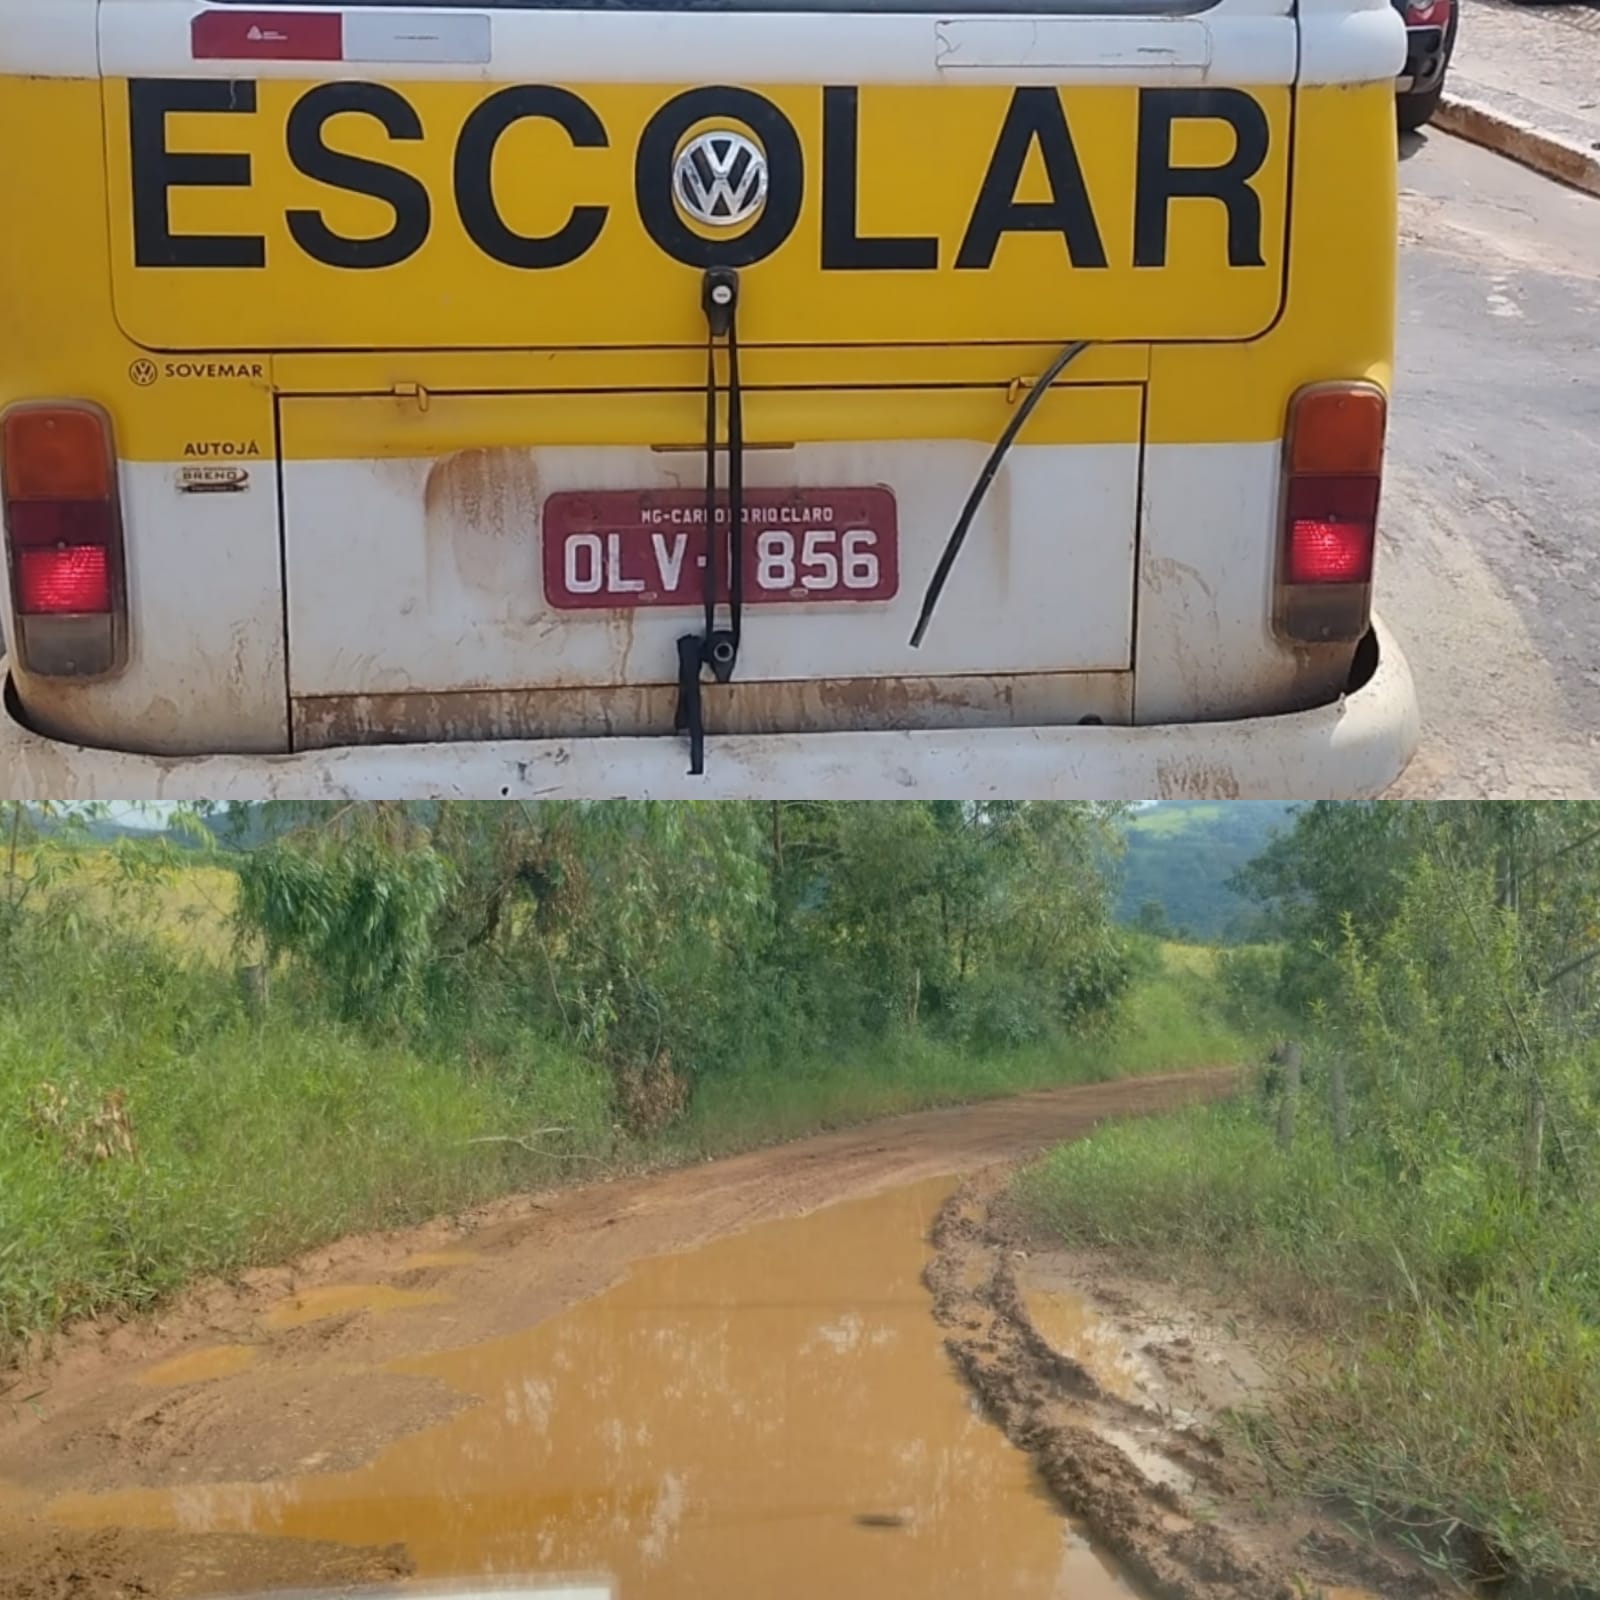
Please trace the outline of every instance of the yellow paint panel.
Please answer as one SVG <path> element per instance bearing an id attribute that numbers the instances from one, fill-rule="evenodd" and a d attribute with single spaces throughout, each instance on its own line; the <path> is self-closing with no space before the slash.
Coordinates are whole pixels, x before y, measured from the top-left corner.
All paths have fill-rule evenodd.
<path id="1" fill-rule="evenodd" d="M 386 393 L 398 384 L 417 385 L 431 393 L 518 391 L 552 392 L 680 389 L 703 393 L 705 378 L 704 348 L 622 350 L 318 352 L 281 355 L 272 360 L 272 373 L 285 394 Z M 1001 386 L 1036 375 L 1059 353 L 1059 343 L 1037 345 L 1002 345 L 855 347 L 761 347 L 741 351 L 741 376 L 746 388 L 815 386 L 832 387 L 948 385 Z M 1076 358 L 1062 381 L 1075 385 L 1140 383 L 1148 377 L 1151 351 L 1145 343 L 1093 345 Z"/>
<path id="2" fill-rule="evenodd" d="M 379 317 L 393 274 L 367 271 L 325 306 L 317 293 L 340 275 L 304 264 L 254 303 L 244 273 L 160 272 L 158 332 L 175 345 L 211 344 L 214 354 L 188 357 L 144 349 L 112 315 L 110 262 L 127 260 L 126 84 L 107 85 L 113 115 L 103 135 L 101 85 L 84 81 L 0 78 L 0 148 L 48 151 L 48 159 L 0 162 L 0 202 L 9 216 L 50 216 L 50 227 L 0 233 L 0 403 L 57 396 L 95 400 L 113 415 L 120 455 L 132 461 L 184 462 L 200 447 L 221 442 L 272 449 L 274 391 L 383 393 L 401 381 L 435 389 L 696 389 L 704 376 L 698 350 L 445 350 L 252 354 L 256 317 L 287 338 L 308 313 L 329 322 L 360 305 Z M 1294 106 L 1294 202 L 1283 313 L 1253 340 L 1102 344 L 1090 349 L 1063 381 L 1149 384 L 1148 441 L 1153 444 L 1245 442 L 1278 438 L 1289 396 L 1300 384 L 1330 378 L 1369 378 L 1388 386 L 1393 347 L 1397 209 L 1392 93 L 1378 85 L 1299 89 Z M 1025 344 L 951 346 L 940 317 L 928 342 L 896 348 L 771 347 L 747 351 L 747 382 L 781 386 L 999 384 L 1038 371 L 1064 335 L 1082 326 L 1069 301 L 1051 302 L 1050 326 Z M 442 298 L 411 311 L 390 333 L 405 346 L 441 341 L 430 315 L 504 314 L 504 291 L 484 295 L 480 273 L 508 273 L 481 261 L 456 285 L 420 258 L 413 264 Z M 1202 277 L 1177 285 L 1165 320 L 1193 330 L 1219 314 Z M 1114 234 L 1102 200 L 1111 156 L 1085 136 L 1079 143 L 1110 253 Z M 919 414 L 885 399 L 870 437 L 916 437 Z M 1083 101 L 1105 95 L 1108 117 L 1134 90 L 1069 90 L 1063 98 L 1077 131 Z M 170 118 L 173 146 L 205 144 L 206 118 Z M 278 144 L 255 132 L 267 181 L 287 185 Z M 860 216 L 865 231 L 887 231 L 873 191 L 864 189 Z M 816 238 L 815 195 L 787 251 Z M 757 281 L 784 265 L 778 257 L 748 272 L 753 330 Z M 465 105 L 469 86 L 407 87 Z M 446 206 L 438 223 L 464 257 L 469 247 Z M 296 205 L 326 189 L 301 179 L 291 189 Z M 854 296 L 860 274 L 812 274 L 809 283 L 844 280 Z M 184 227 L 203 224 L 182 206 L 215 198 L 198 192 L 177 208 Z M 283 248 L 288 234 L 268 214 L 269 247 Z M 1203 228 L 1214 206 L 1195 201 L 1192 226 Z M 1258 92 L 1270 108 L 1275 142 L 1281 121 L 1271 92 Z M 518 294 L 518 315 L 527 315 L 539 297 Z M 687 314 L 685 344 L 699 338 L 695 315 Z M 990 97 L 991 90 L 951 89 L 948 96 Z M 954 205 L 947 221 L 956 234 L 965 223 Z M 1174 248 L 1184 203 L 1173 204 Z"/>
<path id="3" fill-rule="evenodd" d="M 690 391 L 596 396 L 550 395 L 436 396 L 424 413 L 414 401 L 397 399 L 306 398 L 287 401 L 284 410 L 284 451 L 292 459 L 361 460 L 442 455 L 466 449 L 542 446 L 645 444 L 699 450 L 704 447 L 704 396 Z M 988 440 L 998 436 L 1013 413 L 1005 392 L 997 389 L 903 391 L 762 391 L 745 395 L 745 436 L 750 445 L 882 439 L 889 426 L 903 438 Z M 1054 388 L 1038 405 L 1026 426 L 1028 443 L 1133 444 L 1140 438 L 1141 391 L 1134 387 Z"/>
<path id="4" fill-rule="evenodd" d="M 1305 384 L 1330 380 L 1371 381 L 1388 391 L 1392 377 L 1398 244 L 1396 135 L 1392 92 L 1386 83 L 1301 91 L 1297 115 L 1294 229 L 1288 299 L 1283 317 L 1269 335 L 1256 341 L 1162 347 L 1152 352 L 1148 438 L 1152 444 L 1280 439 L 1290 396 Z"/>
<path id="5" fill-rule="evenodd" d="M 566 91 L 605 142 L 577 149 L 573 134 L 532 110 L 507 125 L 493 148 L 467 131 L 495 96 L 529 92 L 447 81 L 355 86 L 265 80 L 236 85 L 232 108 L 162 109 L 150 84 L 105 84 L 115 301 L 122 326 L 140 342 L 167 349 L 691 345 L 704 340 L 699 267 L 679 258 L 704 247 L 669 200 L 673 156 L 685 138 L 729 117 L 691 123 L 679 140 L 658 144 L 646 131 L 682 89 L 608 84 Z M 1292 91 L 870 85 L 859 89 L 851 163 L 836 101 L 825 163 L 825 89 L 808 85 L 763 90 L 777 132 L 768 141 L 772 180 L 765 209 L 745 227 L 716 235 L 763 257 L 744 267 L 739 329 L 746 342 L 864 343 L 1244 338 L 1268 328 L 1280 308 Z M 1233 198 L 1162 195 L 1162 172 L 1221 167 L 1249 149 Z M 592 208 L 593 243 L 562 265 L 509 264 L 532 241 L 589 226 L 573 208 Z M 861 237 L 902 239 L 926 265 L 865 270 L 870 252 L 839 219 L 839 207 Z M 368 179 L 308 177 L 330 151 L 365 162 Z M 167 265 L 171 255 L 254 260 L 261 265 Z M 225 93 L 227 84 L 190 82 L 171 93 Z M 178 181 L 172 157 L 209 162 Z M 1003 233 L 979 225 L 997 207 L 1007 215 Z M 1142 135 L 1153 107 L 1174 119 Z M 392 200 L 352 191 L 352 183 L 388 190 Z M 1057 221 L 1040 216 L 1055 194 Z"/>

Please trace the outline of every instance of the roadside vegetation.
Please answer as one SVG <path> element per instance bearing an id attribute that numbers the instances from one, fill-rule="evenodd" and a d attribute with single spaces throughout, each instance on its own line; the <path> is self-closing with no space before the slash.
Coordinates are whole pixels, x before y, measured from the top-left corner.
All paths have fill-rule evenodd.
<path id="1" fill-rule="evenodd" d="M 174 818 L 167 837 L 96 837 L 92 819 L 0 813 L 0 1359 L 77 1316 L 149 1306 L 197 1276 L 275 1261 L 348 1231 L 403 1224 L 510 1191 L 741 1148 L 884 1113 L 1055 1084 L 1241 1058 L 1246 1032 L 1221 1009 L 1204 950 L 1163 945 L 1113 923 L 1111 876 L 1122 819 L 1112 807 L 1051 805 L 621 804 L 261 807 Z"/>
<path id="2" fill-rule="evenodd" d="M 1018 1198 L 1039 1224 L 1072 1241 L 1112 1247 L 1139 1263 L 1224 1282 L 1319 1337 L 1332 1353 L 1262 1410 L 1236 1419 L 1242 1437 L 1286 1488 L 1308 1490 L 1414 1546 L 1455 1573 L 1546 1596 L 1600 1587 L 1600 846 L 1600 807 L 1500 802 L 1480 805 L 1312 805 L 1239 876 L 1281 943 L 1223 954 L 1217 974 L 1235 1018 L 1248 1028 L 1275 1019 L 1299 1047 L 1265 1063 L 1250 1094 L 1232 1103 L 1109 1128 L 1056 1151 L 1018 1176 Z"/>

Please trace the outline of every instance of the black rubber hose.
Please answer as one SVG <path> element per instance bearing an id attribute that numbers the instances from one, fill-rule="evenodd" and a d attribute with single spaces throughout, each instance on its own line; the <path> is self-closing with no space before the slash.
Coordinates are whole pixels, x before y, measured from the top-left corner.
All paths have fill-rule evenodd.
<path id="1" fill-rule="evenodd" d="M 1052 383 L 1067 366 L 1088 347 L 1091 341 L 1078 341 L 1067 346 L 1060 352 L 1022 401 L 988 458 L 949 537 L 928 586 L 910 642 L 912 649 L 920 646 L 946 582 L 963 545 L 973 519 L 1005 456 L 1019 432 Z"/>

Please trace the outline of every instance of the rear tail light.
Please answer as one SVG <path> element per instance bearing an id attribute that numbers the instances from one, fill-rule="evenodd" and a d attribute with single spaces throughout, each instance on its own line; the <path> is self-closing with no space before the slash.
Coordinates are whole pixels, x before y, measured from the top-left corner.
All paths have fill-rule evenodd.
<path id="1" fill-rule="evenodd" d="M 6 542 L 19 664 L 32 674 L 81 678 L 102 675 L 120 665 L 125 629 L 122 534 L 116 484 L 115 456 L 109 420 L 98 407 L 85 403 L 19 405 L 7 411 L 0 425 L 0 485 L 3 489 Z"/>
<path id="2" fill-rule="evenodd" d="M 1285 437 L 1280 546 L 1273 625 L 1280 636 L 1297 643 L 1354 642 L 1368 630 L 1386 418 L 1386 397 L 1374 384 L 1319 384 L 1299 391 L 1291 401 Z"/>
<path id="3" fill-rule="evenodd" d="M 35 549 L 23 548 L 17 552 L 17 581 L 18 609 L 23 615 L 108 614 L 111 609 L 107 550 L 103 546 L 76 544 Z"/>

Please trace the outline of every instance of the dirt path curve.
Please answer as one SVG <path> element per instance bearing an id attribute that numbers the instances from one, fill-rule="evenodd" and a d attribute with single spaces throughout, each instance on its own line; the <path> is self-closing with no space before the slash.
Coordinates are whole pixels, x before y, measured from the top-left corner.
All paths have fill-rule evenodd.
<path id="1" fill-rule="evenodd" d="M 460 1393 L 389 1370 L 386 1364 L 488 1341 L 531 1326 L 619 1281 L 633 1261 L 693 1248 L 754 1225 L 937 1176 L 969 1173 L 1085 1133 L 1100 1121 L 1229 1093 L 1238 1075 L 1227 1067 L 1047 1091 L 974 1106 L 912 1114 L 711 1163 L 499 1202 L 468 1217 L 395 1234 L 349 1238 L 287 1266 L 194 1290 L 155 1321 L 77 1328 L 43 1367 L 3 1376 L 12 1403 L 0 1413 L 0 1595 L 17 1600 L 118 1600 L 390 1577 L 407 1571 L 405 1552 L 239 1535 L 197 1537 L 172 1530 L 115 1528 L 84 1531 L 58 1527 L 40 1513 L 57 1497 L 136 1487 L 262 1482 L 298 1473 L 347 1471 L 396 1439 L 445 1420 L 469 1403 Z"/>

